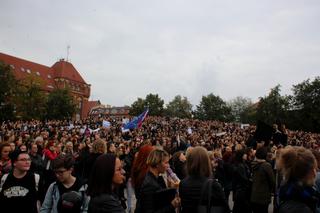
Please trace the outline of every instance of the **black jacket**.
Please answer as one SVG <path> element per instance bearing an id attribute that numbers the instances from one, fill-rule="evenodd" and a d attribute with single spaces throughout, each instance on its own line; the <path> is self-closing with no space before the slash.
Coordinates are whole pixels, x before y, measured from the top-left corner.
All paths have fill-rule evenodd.
<path id="1" fill-rule="evenodd" d="M 234 166 L 233 185 L 233 196 L 234 200 L 238 200 L 239 198 L 242 202 L 244 199 L 249 201 L 251 190 L 251 184 L 252 184 L 251 180 L 251 176 L 250 171 L 248 167 L 245 163 L 239 163 Z"/>
<path id="2" fill-rule="evenodd" d="M 270 163 L 269 163 L 264 160 L 256 159 L 258 160 L 253 161 L 252 164 L 253 173 L 252 178 L 252 186 L 251 197 L 250 201 L 253 203 L 264 205 L 271 203 L 271 194 L 274 190 L 275 186 L 275 179 L 274 175 L 273 170 Z"/>
<path id="3" fill-rule="evenodd" d="M 125 213 L 125 211 L 122 206 L 120 201 L 116 195 L 114 194 L 102 194 L 102 195 L 91 198 L 89 203 L 88 212 L 89 213 Z"/>
<path id="4" fill-rule="evenodd" d="M 181 200 L 182 213 L 196 213 L 200 201 L 202 185 L 206 183 L 207 179 L 206 177 L 194 177 L 188 176 L 180 182 L 179 191 L 179 193 Z M 221 186 L 218 182 L 214 180 L 212 184 L 212 188 L 211 192 L 212 194 L 211 203 L 215 206 L 221 206 L 225 207 L 225 212 L 229 212 L 229 209 L 228 204 L 225 198 L 225 195 Z"/>
<path id="5" fill-rule="evenodd" d="M 155 198 L 156 192 L 166 188 L 166 186 L 162 178 L 163 177 L 158 177 L 154 176 L 151 172 L 147 172 L 147 173 L 140 189 L 140 199 L 137 200 L 136 211 L 134 212 L 139 213 L 174 213 L 175 211 L 174 207 L 172 206 L 170 201 L 168 204 L 158 208 L 156 207 L 156 203 L 158 202 Z"/>

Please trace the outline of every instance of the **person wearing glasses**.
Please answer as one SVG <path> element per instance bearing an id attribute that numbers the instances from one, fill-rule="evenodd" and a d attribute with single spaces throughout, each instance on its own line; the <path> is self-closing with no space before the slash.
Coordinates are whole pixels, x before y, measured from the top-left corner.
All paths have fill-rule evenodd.
<path id="1" fill-rule="evenodd" d="M 124 183 L 125 179 L 125 172 L 122 166 L 120 159 L 111 153 L 107 153 L 99 156 L 95 162 L 92 169 L 90 178 L 88 184 L 88 190 L 87 192 L 90 197 L 90 200 L 88 208 L 88 213 L 125 213 L 125 211 L 121 204 L 119 197 L 118 190 L 120 185 Z"/>
<path id="2" fill-rule="evenodd" d="M 29 171 L 31 164 L 31 160 L 29 154 L 20 150 L 16 150 L 9 154 L 12 163 L 13 169 L 10 173 L 6 174 L 1 178 L 0 191 L 0 202 L 1 212 L 25 212 L 26 210 L 31 213 L 37 213 L 39 205 L 39 182 L 40 176 Z"/>
<path id="3" fill-rule="evenodd" d="M 72 174 L 73 170 L 74 162 L 72 155 L 59 155 L 53 162 L 53 170 L 56 176 L 57 180 L 50 185 L 48 189 L 43 203 L 40 210 L 41 213 L 61 213 L 66 212 L 70 213 L 77 212 L 86 212 L 89 200 L 89 199 L 85 192 L 88 185 L 82 183 L 79 178 L 74 177 Z"/>

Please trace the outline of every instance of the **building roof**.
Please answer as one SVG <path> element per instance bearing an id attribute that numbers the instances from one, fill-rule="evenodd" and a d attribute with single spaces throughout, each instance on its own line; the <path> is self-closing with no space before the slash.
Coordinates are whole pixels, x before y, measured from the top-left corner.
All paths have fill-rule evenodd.
<path id="1" fill-rule="evenodd" d="M 52 68 L 54 71 L 55 77 L 60 78 L 64 78 L 70 80 L 76 81 L 80 83 L 86 83 L 79 73 L 78 72 L 71 63 L 68 62 L 63 59 L 61 59 L 61 60 L 55 63 L 52 67 Z"/>
<path id="2" fill-rule="evenodd" d="M 51 91 L 55 87 L 55 83 L 54 78 L 62 78 L 66 79 L 80 83 L 87 84 L 72 64 L 62 59 L 54 64 L 52 67 L 50 67 L 33 62 L 5 54 L 0 52 L 0 61 L 10 65 L 17 79 L 23 79 L 32 74 L 40 77 L 44 82 L 44 90 Z"/>
<path id="3" fill-rule="evenodd" d="M 0 51 L 0 61 L 4 62 L 6 64 L 10 65 L 10 66 L 14 73 L 14 74 L 18 80 L 23 79 L 31 75 L 32 74 L 40 77 L 43 81 L 44 85 L 44 89 L 48 91 L 52 90 L 54 87 L 54 74 L 53 69 L 47 66 L 36 63 L 22 59 L 2 53 Z"/>
<path id="4" fill-rule="evenodd" d="M 100 101 L 87 101 L 90 95 L 90 85 L 86 83 L 79 73 L 71 63 L 62 59 L 58 61 L 52 66 L 50 67 L 19 58 L 9 55 L 0 52 L 0 62 L 10 65 L 17 80 L 26 79 L 30 76 L 34 76 L 39 77 L 42 85 L 42 89 L 50 93 L 54 88 L 59 87 L 59 85 L 65 85 L 64 82 L 67 81 L 71 89 L 71 93 L 77 97 L 81 96 L 84 97 L 83 102 L 81 113 L 81 117 L 86 118 L 91 108 L 97 105 L 101 105 Z"/>

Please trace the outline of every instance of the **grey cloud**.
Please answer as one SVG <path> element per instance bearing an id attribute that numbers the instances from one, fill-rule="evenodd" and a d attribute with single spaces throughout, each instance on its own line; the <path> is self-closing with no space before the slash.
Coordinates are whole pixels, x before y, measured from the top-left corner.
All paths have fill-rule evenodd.
<path id="1" fill-rule="evenodd" d="M 304 80 L 319 75 L 320 38 L 318 24 L 320 13 L 320 1 L 314 0 L 305 2 L 297 1 L 217 1 L 207 0 L 197 1 L 193 0 L 135 1 L 128 0 L 118 1 L 44 1 L 36 0 L 30 1 L 4 0 L 0 9 L 0 51 L 50 66 L 59 58 L 66 57 L 66 47 L 70 44 L 70 60 L 88 83 L 92 84 L 92 99 L 99 99 L 104 103 L 118 106 L 131 103 L 138 97 L 143 97 L 150 92 L 158 93 L 167 103 L 177 94 L 188 97 L 195 106 L 203 96 L 212 92 L 227 100 L 240 95 L 256 100 L 260 96 L 264 96 L 270 88 L 280 83 L 284 93 L 290 93 L 291 86 Z"/>

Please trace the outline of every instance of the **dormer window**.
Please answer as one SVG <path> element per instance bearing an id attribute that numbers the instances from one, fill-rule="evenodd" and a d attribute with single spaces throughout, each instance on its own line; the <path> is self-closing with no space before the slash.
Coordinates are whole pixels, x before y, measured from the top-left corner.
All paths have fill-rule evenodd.
<path id="1" fill-rule="evenodd" d="M 15 66 L 11 64 L 10 67 L 13 69 L 15 69 Z"/>
<path id="2" fill-rule="evenodd" d="M 49 73 L 47 77 L 49 78 L 47 79 L 51 79 L 51 75 Z"/>
<path id="3" fill-rule="evenodd" d="M 37 70 L 36 75 L 40 76 L 40 74 Z"/>
<path id="4" fill-rule="evenodd" d="M 29 69 L 25 70 L 27 71 L 27 73 L 31 74 L 31 70 Z"/>
<path id="5" fill-rule="evenodd" d="M 21 68 L 21 71 L 24 72 L 25 72 L 25 70 L 22 66 Z"/>

